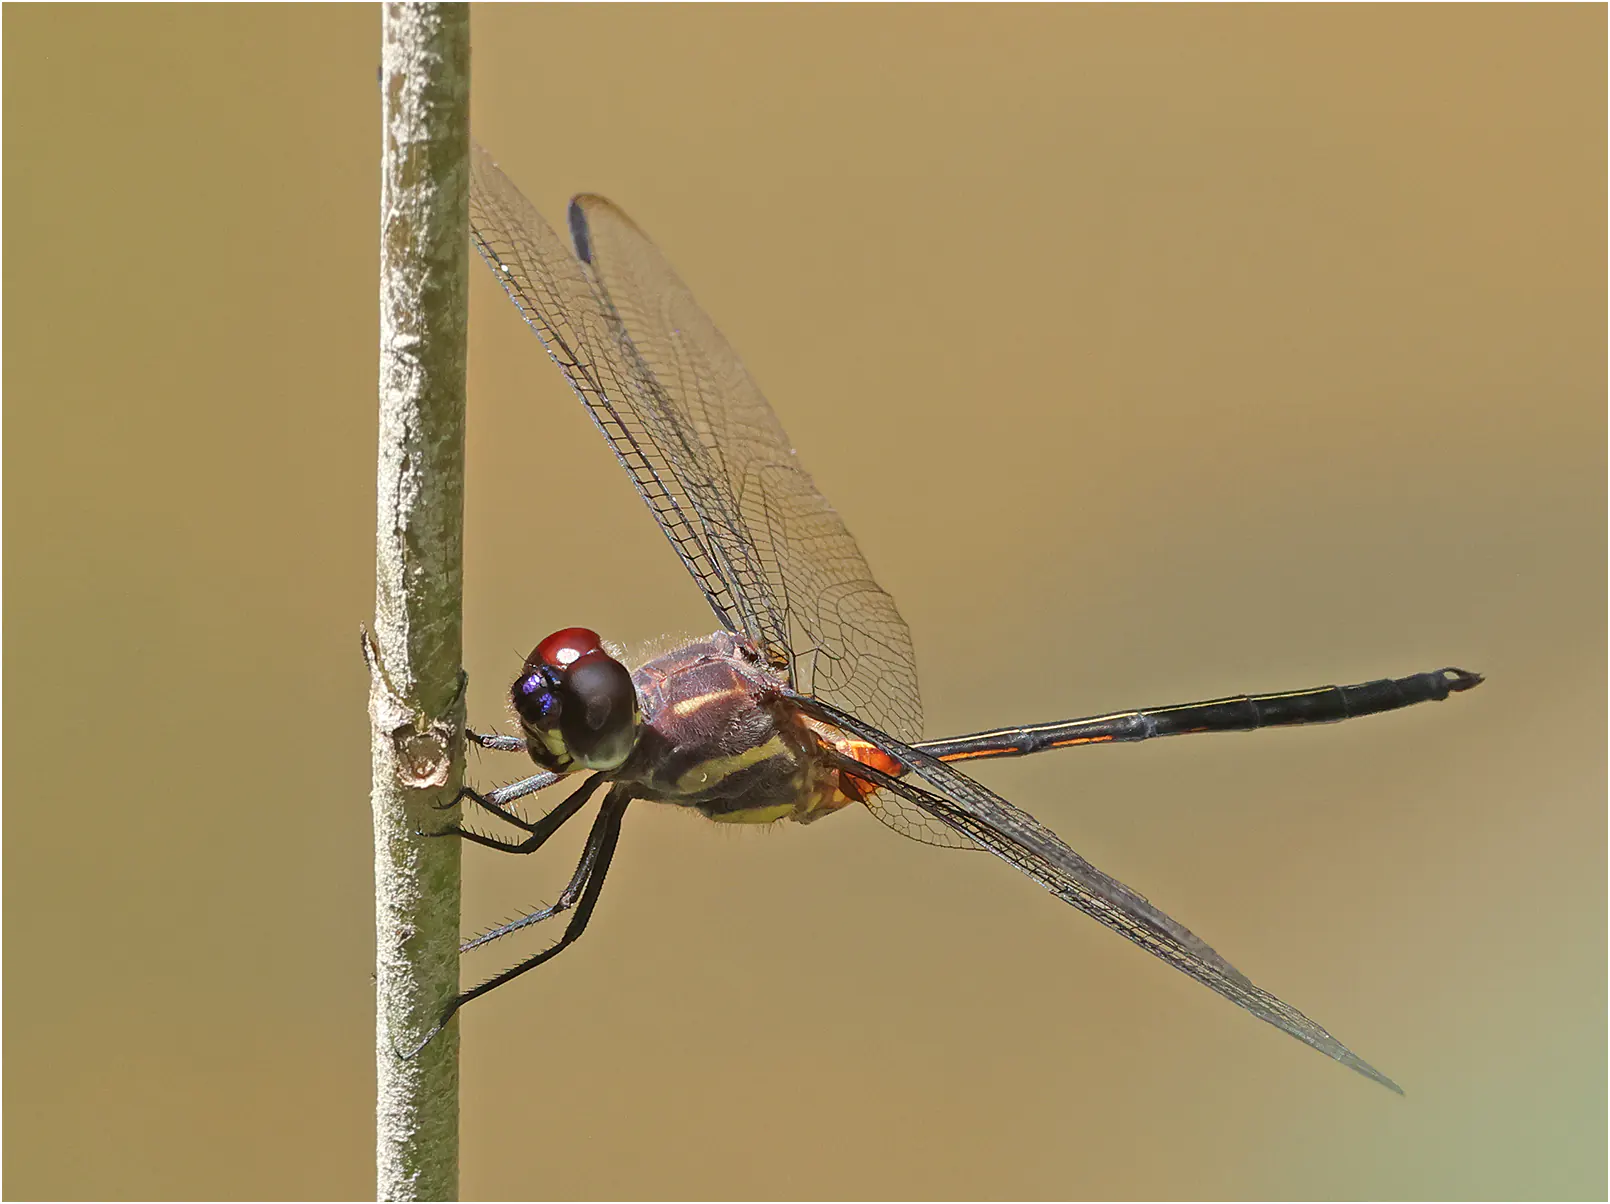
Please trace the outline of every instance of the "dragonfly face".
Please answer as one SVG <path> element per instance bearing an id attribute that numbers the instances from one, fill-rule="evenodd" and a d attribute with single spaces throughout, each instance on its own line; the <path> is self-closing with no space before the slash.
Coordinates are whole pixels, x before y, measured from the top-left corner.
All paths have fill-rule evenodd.
<path id="1" fill-rule="evenodd" d="M 539 766 L 561 774 L 583 769 L 613 770 L 626 761 L 635 744 L 641 717 L 631 674 L 603 648 L 599 635 L 589 629 L 569 628 L 551 634 L 532 651 L 511 689 L 511 703 L 522 725 L 529 754 Z"/>

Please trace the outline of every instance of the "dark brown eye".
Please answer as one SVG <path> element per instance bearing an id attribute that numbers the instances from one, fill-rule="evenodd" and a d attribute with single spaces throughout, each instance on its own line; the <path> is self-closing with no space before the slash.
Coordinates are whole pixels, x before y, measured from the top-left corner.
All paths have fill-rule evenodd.
<path id="1" fill-rule="evenodd" d="M 565 676 L 565 693 L 572 703 L 563 708 L 560 726 L 568 748 L 578 759 L 591 764 L 628 734 L 635 725 L 638 710 L 635 689 L 628 670 L 602 650 L 587 654 L 575 662 Z"/>

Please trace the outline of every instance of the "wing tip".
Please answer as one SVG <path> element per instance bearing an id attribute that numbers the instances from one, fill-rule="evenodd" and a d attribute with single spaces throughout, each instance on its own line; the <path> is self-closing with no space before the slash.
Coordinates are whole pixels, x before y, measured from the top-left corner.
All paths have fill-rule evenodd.
<path id="1" fill-rule="evenodd" d="M 1359 1062 L 1365 1075 L 1386 1088 L 1386 1089 L 1406 1098 L 1409 1094 L 1389 1078 L 1367 1062 Z"/>
<path id="2" fill-rule="evenodd" d="M 1345 1064 L 1362 1075 L 1385 1087 L 1401 1097 L 1406 1097 L 1406 1092 L 1398 1083 L 1355 1055 L 1352 1055 L 1350 1060 L 1345 1060 Z"/>

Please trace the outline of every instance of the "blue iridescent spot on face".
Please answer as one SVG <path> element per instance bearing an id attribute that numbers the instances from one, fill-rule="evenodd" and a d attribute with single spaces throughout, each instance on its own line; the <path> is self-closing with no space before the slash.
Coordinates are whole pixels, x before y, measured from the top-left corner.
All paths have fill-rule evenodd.
<path id="1" fill-rule="evenodd" d="M 547 719 L 558 709 L 559 701 L 542 675 L 538 673 L 532 673 L 521 679 L 516 686 L 516 707 L 528 720 Z"/>

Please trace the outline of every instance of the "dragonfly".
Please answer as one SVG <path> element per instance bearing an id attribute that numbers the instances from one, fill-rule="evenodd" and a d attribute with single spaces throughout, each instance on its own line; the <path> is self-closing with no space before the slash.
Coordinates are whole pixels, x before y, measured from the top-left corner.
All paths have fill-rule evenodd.
<path id="1" fill-rule="evenodd" d="M 1400 1095 L 1402 1088 L 1298 1010 L 1257 985 L 1185 926 L 1086 860 L 1045 825 L 960 769 L 957 764 L 1076 746 L 1336 721 L 1446 698 L 1481 683 L 1481 676 L 1455 667 L 1359 684 L 1245 695 L 925 740 L 911 635 L 891 596 L 878 586 L 852 535 L 803 467 L 782 425 L 742 363 L 653 242 L 618 207 L 598 195 L 578 195 L 568 207 L 568 246 L 481 147 L 472 150 L 471 223 L 474 246 L 583 403 L 713 612 L 720 630 L 629 670 L 617 649 L 588 628 L 564 628 L 545 637 L 525 661 L 509 693 L 519 735 L 467 733 L 483 749 L 527 753 L 538 773 L 485 794 L 466 786 L 458 796 L 521 833 L 510 839 L 458 825 L 449 830 L 478 845 L 515 854 L 533 853 L 602 790 L 603 798 L 574 873 L 554 903 L 467 939 L 463 953 L 569 912 L 557 941 L 451 1000 L 421 1047 L 467 1003 L 552 959 L 582 936 L 599 898 L 629 804 L 639 800 L 690 808 L 719 823 L 811 823 L 855 804 L 906 837 L 942 847 L 988 851 L 1064 901 L 1257 1017 Z M 511 804 L 566 781 L 580 783 L 540 819 L 530 820 Z"/>

